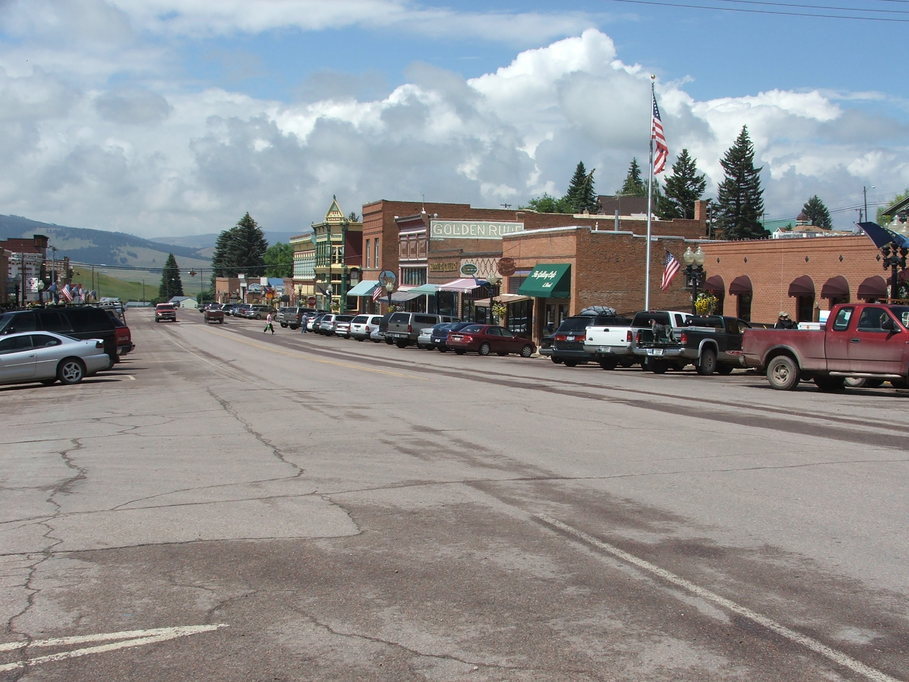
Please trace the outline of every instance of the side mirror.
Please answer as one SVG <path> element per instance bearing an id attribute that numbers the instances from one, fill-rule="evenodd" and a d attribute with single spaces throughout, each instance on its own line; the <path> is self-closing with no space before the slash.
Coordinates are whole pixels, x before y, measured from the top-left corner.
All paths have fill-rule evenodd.
<path id="1" fill-rule="evenodd" d="M 891 333 L 894 333 L 900 331 L 894 320 L 891 317 L 887 316 L 881 321 L 881 328 Z"/>

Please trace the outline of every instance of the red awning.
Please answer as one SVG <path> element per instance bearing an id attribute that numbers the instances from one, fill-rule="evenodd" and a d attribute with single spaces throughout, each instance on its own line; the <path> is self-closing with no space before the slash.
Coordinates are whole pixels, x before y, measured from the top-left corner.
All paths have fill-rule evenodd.
<path id="1" fill-rule="evenodd" d="M 797 278 L 790 283 L 788 292 L 788 296 L 793 297 L 814 297 L 815 293 L 815 289 L 813 281 L 809 276 L 804 275 Z"/>
<path id="2" fill-rule="evenodd" d="M 821 297 L 829 299 L 834 298 L 849 298 L 849 287 L 848 282 L 844 276 L 841 275 L 832 277 L 822 286 L 821 293 Z"/>
<path id="3" fill-rule="evenodd" d="M 887 298 L 887 283 L 882 276 L 873 276 L 865 279 L 859 286 L 857 292 L 857 298 L 865 300 Z"/>
<path id="4" fill-rule="evenodd" d="M 751 280 L 747 275 L 742 275 L 734 279 L 730 285 L 729 290 L 729 295 L 751 295 L 753 291 Z"/>
<path id="5" fill-rule="evenodd" d="M 714 275 L 707 278 L 704 284 L 704 290 L 710 293 L 721 296 L 724 294 L 725 288 L 724 282 L 721 276 L 717 275 Z"/>

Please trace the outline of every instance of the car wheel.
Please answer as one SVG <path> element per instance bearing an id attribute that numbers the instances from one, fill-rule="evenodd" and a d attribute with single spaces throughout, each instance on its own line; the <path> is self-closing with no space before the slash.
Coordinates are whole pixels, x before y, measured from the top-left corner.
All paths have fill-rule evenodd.
<path id="1" fill-rule="evenodd" d="M 528 358 L 532 356 L 533 352 L 533 348 L 530 344 L 526 344 L 521 348 L 520 353 L 521 357 Z"/>
<path id="2" fill-rule="evenodd" d="M 395 342 L 395 344 L 398 348 L 402 349 L 406 347 L 407 346 L 407 342 L 403 340 L 400 340 Z"/>
<path id="3" fill-rule="evenodd" d="M 491 349 L 489 343 L 483 343 L 479 346 L 478 351 L 479 355 L 484 356 L 488 356 Z"/>
<path id="4" fill-rule="evenodd" d="M 883 380 L 879 379 L 860 377 L 849 377 L 845 379 L 845 386 L 853 388 L 875 388 L 880 386 L 883 384 Z"/>
<path id="5" fill-rule="evenodd" d="M 844 377 L 830 376 L 825 376 L 821 377 L 815 377 L 814 382 L 818 389 L 824 392 L 843 392 L 845 389 L 845 381 Z"/>
<path id="6" fill-rule="evenodd" d="M 561 359 L 554 357 L 551 356 L 551 361 L 555 364 L 562 364 L 563 361 Z"/>
<path id="7" fill-rule="evenodd" d="M 699 375 L 711 375 L 716 371 L 717 363 L 717 356 L 715 351 L 711 348 L 705 348 L 701 354 L 696 368 Z"/>
<path id="8" fill-rule="evenodd" d="M 800 372 L 797 364 L 790 356 L 781 355 L 772 359 L 767 366 L 766 374 L 771 387 L 778 390 L 793 390 L 798 386 L 800 379 Z"/>
<path id="9" fill-rule="evenodd" d="M 723 375 L 727 375 L 731 374 L 734 368 L 732 365 L 723 365 L 717 367 L 717 373 Z"/>
<path id="10" fill-rule="evenodd" d="M 83 362 L 77 358 L 68 358 L 63 360 L 58 364 L 57 373 L 57 378 L 61 383 L 69 385 L 75 384 L 81 382 L 85 373 L 85 368 Z"/>
<path id="11" fill-rule="evenodd" d="M 443 353 L 447 352 L 448 349 L 445 347 L 440 346 L 436 349 L 441 353 Z"/>
<path id="12" fill-rule="evenodd" d="M 603 359 L 599 361 L 600 367 L 605 370 L 614 370 L 617 365 L 617 361 L 614 359 Z"/>

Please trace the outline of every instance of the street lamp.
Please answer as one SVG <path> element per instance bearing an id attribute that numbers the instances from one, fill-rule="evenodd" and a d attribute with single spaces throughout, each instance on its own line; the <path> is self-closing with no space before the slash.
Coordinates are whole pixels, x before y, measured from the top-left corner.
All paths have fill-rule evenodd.
<path id="1" fill-rule="evenodd" d="M 900 270 L 905 270 L 907 266 L 907 255 L 909 251 L 906 247 L 901 247 L 892 242 L 890 242 L 881 247 L 882 262 L 883 268 L 891 270 L 891 287 L 890 296 L 891 300 L 898 298 L 899 286 L 899 274 Z"/>
<path id="2" fill-rule="evenodd" d="M 688 285 L 692 291 L 692 313 L 697 315 L 696 304 L 698 291 L 703 284 L 705 273 L 703 265 L 705 258 L 705 254 L 699 245 L 694 252 L 689 245 L 683 255 L 683 259 L 686 265 L 685 270 Z"/>

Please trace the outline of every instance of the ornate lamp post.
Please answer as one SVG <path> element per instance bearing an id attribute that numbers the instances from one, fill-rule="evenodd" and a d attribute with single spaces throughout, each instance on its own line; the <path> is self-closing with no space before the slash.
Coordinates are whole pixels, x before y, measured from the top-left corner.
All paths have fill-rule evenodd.
<path id="1" fill-rule="evenodd" d="M 694 252 L 689 245 L 683 255 L 683 259 L 685 263 L 685 272 L 688 285 L 692 293 L 692 313 L 697 314 L 696 303 L 699 291 L 704 283 L 705 275 L 703 264 L 705 259 L 705 254 L 699 245 Z"/>
<path id="2" fill-rule="evenodd" d="M 906 247 L 899 247 L 894 242 L 890 242 L 881 247 L 882 264 L 884 269 L 891 269 L 891 285 L 890 298 L 894 299 L 898 298 L 899 288 L 899 272 L 906 269 L 907 265 L 907 255 L 909 251 Z"/>

